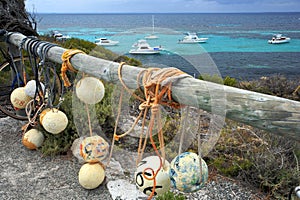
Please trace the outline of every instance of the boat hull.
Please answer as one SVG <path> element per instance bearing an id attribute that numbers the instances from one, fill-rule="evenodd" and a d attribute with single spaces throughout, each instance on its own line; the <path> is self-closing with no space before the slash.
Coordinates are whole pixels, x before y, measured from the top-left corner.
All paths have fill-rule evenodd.
<path id="1" fill-rule="evenodd" d="M 271 44 L 281 44 L 290 42 L 290 38 L 287 38 L 283 40 L 268 40 L 268 43 Z"/>
<path id="2" fill-rule="evenodd" d="M 179 44 L 191 44 L 204 43 L 209 39 L 207 38 L 201 38 L 197 39 L 194 39 L 196 40 L 190 39 L 187 40 L 183 39 L 178 41 Z"/>
<path id="3" fill-rule="evenodd" d="M 141 51 L 137 50 L 139 51 L 135 50 L 130 50 L 129 53 L 132 54 L 138 54 L 145 55 L 158 54 L 161 52 L 158 51 Z"/>

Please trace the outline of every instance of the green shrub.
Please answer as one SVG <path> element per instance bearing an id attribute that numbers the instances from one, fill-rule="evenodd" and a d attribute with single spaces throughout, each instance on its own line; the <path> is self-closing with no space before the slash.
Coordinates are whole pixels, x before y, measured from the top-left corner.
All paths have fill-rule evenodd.
<path id="1" fill-rule="evenodd" d="M 180 194 L 174 194 L 173 192 L 169 191 L 165 193 L 156 197 L 156 200 L 184 200 L 186 199 L 184 195 Z"/>
<path id="2" fill-rule="evenodd" d="M 236 178 L 246 182 L 255 187 L 260 188 L 262 192 L 269 194 L 269 195 L 278 199 L 287 199 L 289 190 L 299 184 L 299 179 L 300 175 L 299 166 L 300 155 L 299 154 L 300 148 L 299 143 L 290 139 L 270 134 L 260 130 L 242 124 L 227 120 L 227 126 L 222 130 L 220 138 L 213 151 L 207 157 L 208 165 L 217 169 L 220 173 L 230 177 Z"/>

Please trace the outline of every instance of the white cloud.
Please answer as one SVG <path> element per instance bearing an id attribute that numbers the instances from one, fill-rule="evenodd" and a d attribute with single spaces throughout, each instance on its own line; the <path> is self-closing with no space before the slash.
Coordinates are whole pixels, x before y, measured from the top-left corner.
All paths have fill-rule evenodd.
<path id="1" fill-rule="evenodd" d="M 25 0 L 26 8 L 30 11 L 34 7 L 36 12 L 65 13 L 108 13 L 112 12 L 116 13 L 121 12 L 193 12 L 249 12 L 272 11 L 300 11 L 300 0 L 62 0 L 58 2 L 51 0 Z"/>

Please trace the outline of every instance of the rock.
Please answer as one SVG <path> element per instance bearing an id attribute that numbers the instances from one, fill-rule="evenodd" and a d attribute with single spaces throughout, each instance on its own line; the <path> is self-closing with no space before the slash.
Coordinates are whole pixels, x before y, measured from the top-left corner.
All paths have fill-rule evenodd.
<path id="1" fill-rule="evenodd" d="M 110 181 L 107 183 L 107 187 L 110 193 L 113 200 L 130 200 L 145 199 L 149 196 L 147 196 L 138 190 L 135 185 L 130 183 L 129 181 L 122 179 L 117 179 L 119 180 Z"/>

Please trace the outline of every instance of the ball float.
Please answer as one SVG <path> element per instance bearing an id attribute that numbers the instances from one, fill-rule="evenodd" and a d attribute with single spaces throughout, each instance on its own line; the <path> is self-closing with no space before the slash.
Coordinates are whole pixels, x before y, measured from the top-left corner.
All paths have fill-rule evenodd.
<path id="1" fill-rule="evenodd" d="M 101 164 L 99 163 L 85 163 L 80 169 L 78 177 L 80 185 L 86 189 L 94 189 L 98 187 L 103 181 L 105 177 L 105 171 Z"/>
<path id="2" fill-rule="evenodd" d="M 188 152 L 184 152 L 173 159 L 170 165 L 169 175 L 170 175 L 171 182 L 172 186 L 182 192 L 190 193 L 191 192 L 195 192 L 202 188 L 205 184 L 207 182 L 208 176 L 208 168 L 204 160 L 197 155 L 196 153 Z"/>
<path id="3" fill-rule="evenodd" d="M 42 111 L 39 118 L 41 124 L 46 131 L 53 134 L 57 134 L 61 132 L 67 127 L 68 123 L 68 119 L 66 115 L 61 111 L 55 108 L 49 109 L 51 108 L 47 108 Z"/>
<path id="4" fill-rule="evenodd" d="M 149 195 L 152 193 L 154 184 L 154 173 L 158 172 L 155 178 L 156 183 L 154 195 L 159 195 L 164 193 L 170 190 L 171 185 L 170 178 L 168 173 L 169 169 L 169 162 L 165 160 L 164 166 L 162 166 L 160 170 L 157 172 L 160 166 L 160 158 L 157 156 L 150 156 L 145 158 L 139 163 L 135 173 L 135 181 L 136 185 L 140 191 L 142 191 L 144 194 Z"/>
<path id="5" fill-rule="evenodd" d="M 44 137 L 43 133 L 36 129 L 31 129 L 25 133 L 22 138 L 22 141 L 23 145 L 29 149 L 33 150 L 38 148 L 41 147 L 44 141 Z"/>
<path id="6" fill-rule="evenodd" d="M 99 102 L 103 99 L 105 91 L 105 89 L 103 83 L 98 79 L 94 77 L 85 77 L 83 78 L 77 82 L 76 87 L 76 94 L 79 99 L 85 103 L 90 104 L 95 104 Z"/>
<path id="7" fill-rule="evenodd" d="M 26 95 L 30 96 L 32 99 L 35 95 L 36 91 L 36 82 L 35 80 L 32 80 L 28 81 L 24 88 Z M 39 91 L 43 92 L 45 88 L 44 84 L 42 83 L 40 83 L 41 88 L 39 88 Z"/>
<path id="8" fill-rule="evenodd" d="M 27 95 L 26 95 L 24 87 L 19 87 L 15 89 L 14 89 L 11 94 L 10 97 L 11 102 L 13 106 L 17 109 L 23 109 L 25 108 L 27 104 L 32 98 Z"/>
<path id="9" fill-rule="evenodd" d="M 103 160 L 107 157 L 109 150 L 109 145 L 101 136 L 95 135 L 96 136 L 87 137 L 83 139 L 80 145 L 80 154 L 85 161 L 88 162 L 99 162 Z"/>

